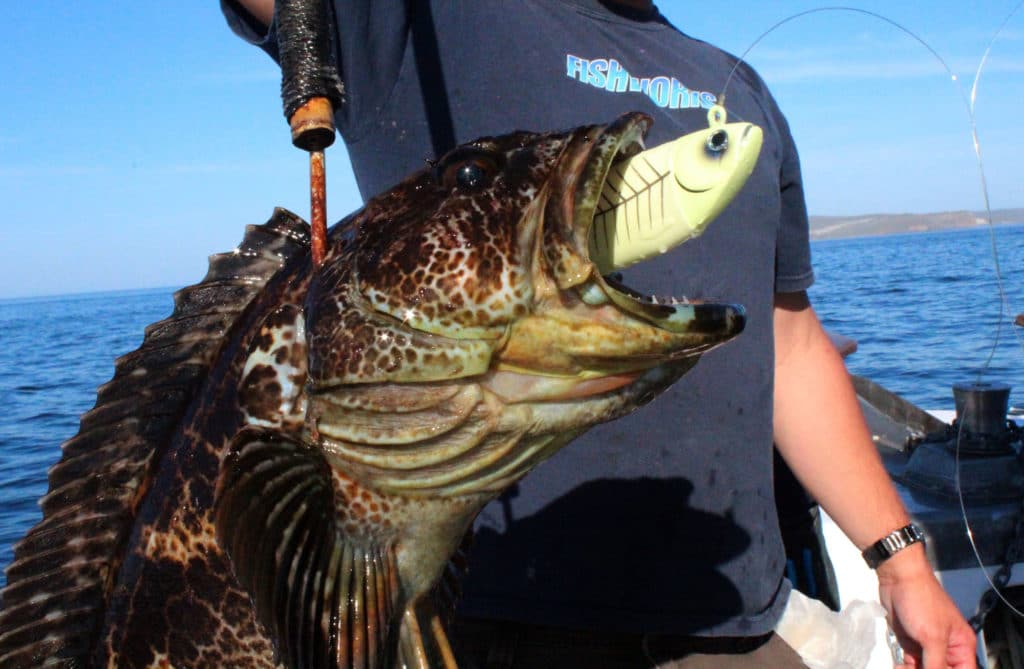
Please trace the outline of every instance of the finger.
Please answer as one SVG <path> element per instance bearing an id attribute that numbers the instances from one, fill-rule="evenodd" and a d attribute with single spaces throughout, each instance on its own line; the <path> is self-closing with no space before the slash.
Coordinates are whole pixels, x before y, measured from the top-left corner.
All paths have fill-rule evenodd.
<path id="1" fill-rule="evenodd" d="M 947 638 L 942 637 L 938 638 L 933 636 L 922 645 L 920 658 L 923 669 L 947 669 L 948 666 L 946 662 L 947 652 Z"/>
<path id="2" fill-rule="evenodd" d="M 919 656 L 915 656 L 907 653 L 905 653 L 903 657 L 903 664 L 898 665 L 899 669 L 920 669 Z"/>
<path id="3" fill-rule="evenodd" d="M 947 653 L 947 662 L 952 669 L 977 669 L 977 638 L 971 628 L 964 624 L 951 634 L 949 646 Z"/>
<path id="4" fill-rule="evenodd" d="M 894 665 L 895 669 L 920 669 L 920 656 L 911 653 L 901 649 L 894 661 Z"/>
<path id="5" fill-rule="evenodd" d="M 900 651 L 900 657 L 896 657 L 896 664 L 905 669 L 919 669 L 923 666 L 922 657 L 922 647 L 915 640 L 898 630 L 896 636 Z"/>

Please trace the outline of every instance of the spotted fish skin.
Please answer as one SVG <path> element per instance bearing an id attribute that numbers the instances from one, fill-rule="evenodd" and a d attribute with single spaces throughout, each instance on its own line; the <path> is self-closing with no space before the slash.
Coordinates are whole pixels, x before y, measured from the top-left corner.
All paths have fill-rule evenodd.
<path id="1" fill-rule="evenodd" d="M 636 150 L 650 120 L 634 113 L 609 124 L 556 133 L 522 133 L 479 140 L 455 150 L 332 228 L 324 263 L 312 268 L 306 225 L 281 210 L 233 254 L 218 256 L 205 282 L 182 292 L 176 312 L 124 363 L 51 476 L 51 487 L 73 486 L 44 506 L 44 520 L 18 546 L 0 612 L 0 666 L 129 667 L 456 667 L 442 621 L 455 596 L 460 545 L 478 510 L 576 435 L 646 403 L 694 365 L 701 354 L 741 332 L 743 309 L 730 304 L 651 304 L 600 276 L 587 255 L 594 208 L 613 160 Z M 115 492 L 92 502 L 67 479 L 90 468 Z M 280 239 L 251 253 L 252 237 L 269 231 Z M 99 541 L 77 562 L 75 551 Z M 147 429 L 148 415 L 164 417 Z"/>
<path id="2" fill-rule="evenodd" d="M 248 591 L 236 582 L 230 558 L 218 543 L 213 513 L 216 482 L 232 438 L 248 423 L 295 427 L 290 406 L 280 383 L 270 379 L 254 361 L 290 346 L 267 335 L 267 331 L 295 318 L 294 309 L 280 306 L 301 302 L 308 274 L 308 263 L 301 261 L 269 281 L 236 326 L 237 335 L 223 345 L 220 362 L 213 366 L 199 397 L 157 469 L 140 508 L 118 579 L 110 594 L 96 666 L 159 666 L 164 661 L 175 667 L 277 667 L 273 643 L 255 619 Z M 291 355 L 272 370 L 291 377 Z"/>

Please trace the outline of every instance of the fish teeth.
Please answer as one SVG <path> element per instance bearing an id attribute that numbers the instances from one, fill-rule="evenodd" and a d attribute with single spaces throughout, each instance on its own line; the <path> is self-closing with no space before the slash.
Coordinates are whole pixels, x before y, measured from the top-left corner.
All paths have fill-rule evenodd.
<path id="1" fill-rule="evenodd" d="M 647 295 L 638 298 L 638 300 L 644 303 L 668 306 L 690 303 L 688 299 L 684 297 L 666 296 Z"/>
<path id="2" fill-rule="evenodd" d="M 656 298 L 656 299 L 659 304 L 668 305 L 674 305 L 687 304 L 690 302 L 684 297 L 680 298 L 675 296 L 660 296 Z"/>

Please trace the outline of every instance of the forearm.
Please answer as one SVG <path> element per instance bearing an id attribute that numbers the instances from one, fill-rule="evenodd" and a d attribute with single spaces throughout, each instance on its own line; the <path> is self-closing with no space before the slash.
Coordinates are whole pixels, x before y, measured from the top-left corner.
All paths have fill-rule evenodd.
<path id="1" fill-rule="evenodd" d="M 775 379 L 775 438 L 778 449 L 800 481 L 861 550 L 906 523 L 910 520 L 873 444 L 842 359 L 832 345 L 803 293 L 777 295 L 774 316 L 776 352 Z M 908 667 L 967 669 L 974 666 L 975 636 L 935 577 L 926 558 L 922 544 L 915 544 L 886 560 L 877 569 L 880 599 L 899 640 L 908 655 Z"/>
<path id="2" fill-rule="evenodd" d="M 876 451 L 842 360 L 820 325 L 816 316 L 802 295 L 780 296 L 775 313 L 776 346 L 774 430 L 777 447 L 800 481 L 859 548 L 863 549 L 885 535 L 909 522 L 907 514 Z"/>
<path id="3" fill-rule="evenodd" d="M 274 5 L 274 0 L 231 0 L 244 9 L 250 16 L 261 24 L 265 28 L 269 27 L 273 19 Z"/>

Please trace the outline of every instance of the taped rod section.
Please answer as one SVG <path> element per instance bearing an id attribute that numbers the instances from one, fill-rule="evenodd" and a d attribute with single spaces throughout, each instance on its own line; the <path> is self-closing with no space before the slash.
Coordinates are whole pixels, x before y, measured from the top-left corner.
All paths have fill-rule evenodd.
<path id="1" fill-rule="evenodd" d="M 308 151 L 322 150 L 334 142 L 334 128 L 330 108 L 342 104 L 343 85 L 332 56 L 328 10 L 324 0 L 279 0 L 275 5 L 275 18 L 278 28 L 278 47 L 282 77 L 281 92 L 284 114 L 292 126 L 294 144 Z M 294 116 L 314 98 L 327 98 L 326 121 L 330 123 L 330 132 L 325 132 L 323 106 L 317 105 L 315 109 L 303 109 L 300 119 L 301 127 L 297 129 Z M 315 117 L 315 122 L 309 119 Z"/>
<path id="2" fill-rule="evenodd" d="M 332 57 L 328 8 L 325 0 L 279 0 L 275 4 L 275 18 L 278 28 L 278 46 L 282 77 L 281 93 L 284 113 L 289 122 L 293 145 L 310 153 L 311 255 L 315 268 L 322 264 L 326 249 L 326 189 L 324 149 L 334 142 L 333 106 L 342 104 L 343 85 Z"/>

